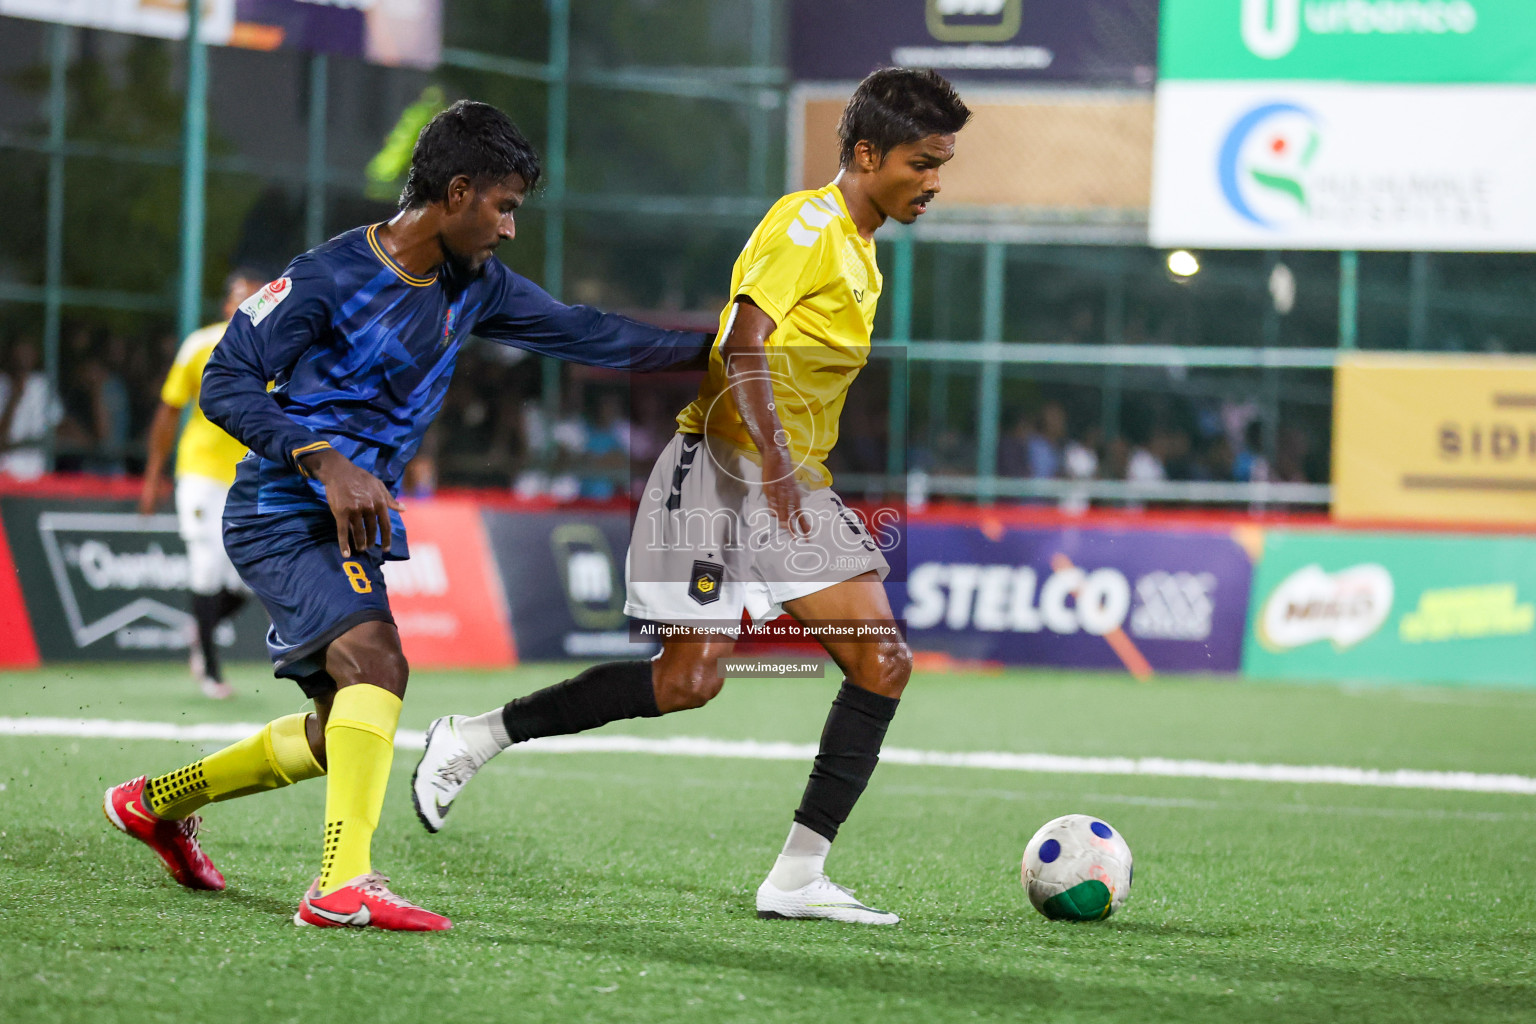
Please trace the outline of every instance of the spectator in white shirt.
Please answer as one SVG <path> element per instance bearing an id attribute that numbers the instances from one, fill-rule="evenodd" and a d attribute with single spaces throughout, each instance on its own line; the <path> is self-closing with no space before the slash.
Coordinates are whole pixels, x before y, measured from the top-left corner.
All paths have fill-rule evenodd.
<path id="1" fill-rule="evenodd" d="M 38 370 L 39 354 L 35 341 L 22 337 L 12 348 L 8 375 L 0 375 L 0 473 L 22 480 L 34 480 L 47 471 L 46 440 L 63 415 L 62 403 L 50 386 L 45 374 Z"/>

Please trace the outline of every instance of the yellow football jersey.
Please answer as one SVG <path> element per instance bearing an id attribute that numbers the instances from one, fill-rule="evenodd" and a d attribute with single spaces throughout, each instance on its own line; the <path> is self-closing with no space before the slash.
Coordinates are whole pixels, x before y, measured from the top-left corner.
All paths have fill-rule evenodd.
<path id="1" fill-rule="evenodd" d="M 227 324 L 219 323 L 201 328 L 188 336 L 179 349 L 161 391 L 161 399 L 165 404 L 179 408 L 191 407 L 179 440 L 176 456 L 176 476 L 195 475 L 233 484 L 236 466 L 247 450 L 240 442 L 206 419 L 198 403 L 202 374 L 213 349 L 221 339 Z"/>
<path id="2" fill-rule="evenodd" d="M 772 382 L 775 411 L 789 439 L 788 446 L 798 466 L 797 477 L 809 487 L 826 486 L 832 480 L 823 463 L 837 440 L 839 418 L 849 386 L 868 359 L 875 311 L 883 280 L 876 263 L 874 243 L 861 238 L 836 185 L 794 193 L 779 200 L 755 229 L 733 267 L 731 297 L 747 296 L 778 324 L 765 346 Z M 698 398 L 678 416 L 679 430 L 722 437 L 748 451 L 756 451 L 728 389 L 721 347 L 732 310 L 729 303 L 720 318 L 719 333 Z"/>

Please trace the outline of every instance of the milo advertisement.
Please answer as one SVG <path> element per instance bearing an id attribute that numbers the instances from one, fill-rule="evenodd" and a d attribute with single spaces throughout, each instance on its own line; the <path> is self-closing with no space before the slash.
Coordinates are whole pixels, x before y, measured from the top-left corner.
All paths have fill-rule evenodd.
<path id="1" fill-rule="evenodd" d="M 1244 673 L 1252 678 L 1400 682 L 1536 685 L 1536 540 L 1514 537 L 1276 531 L 1267 533 L 1263 555 L 1255 574 L 1243 655 Z"/>

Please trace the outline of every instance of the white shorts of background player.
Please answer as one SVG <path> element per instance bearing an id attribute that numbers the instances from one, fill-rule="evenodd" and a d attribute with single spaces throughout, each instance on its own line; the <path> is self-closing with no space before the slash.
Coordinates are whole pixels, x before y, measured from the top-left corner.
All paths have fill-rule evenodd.
<path id="1" fill-rule="evenodd" d="M 191 474 L 177 477 L 175 491 L 175 501 L 180 534 L 186 546 L 189 565 L 189 587 L 194 594 L 211 595 L 225 589 L 239 591 L 246 589 L 225 552 L 222 536 L 222 517 L 229 486 L 221 481 Z"/>

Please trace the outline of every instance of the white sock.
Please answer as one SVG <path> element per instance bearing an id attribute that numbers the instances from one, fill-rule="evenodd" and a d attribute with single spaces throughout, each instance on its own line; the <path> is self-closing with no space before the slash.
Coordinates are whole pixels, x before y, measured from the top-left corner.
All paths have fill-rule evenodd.
<path id="1" fill-rule="evenodd" d="M 479 767 L 512 744 L 504 723 L 502 708 L 498 708 L 479 716 L 455 716 L 455 728 Z"/>
<path id="2" fill-rule="evenodd" d="M 831 847 L 831 841 L 797 822 L 792 825 L 781 854 L 777 858 L 768 878 L 769 883 L 781 891 L 793 891 L 803 887 L 824 873 L 824 864 Z"/>

